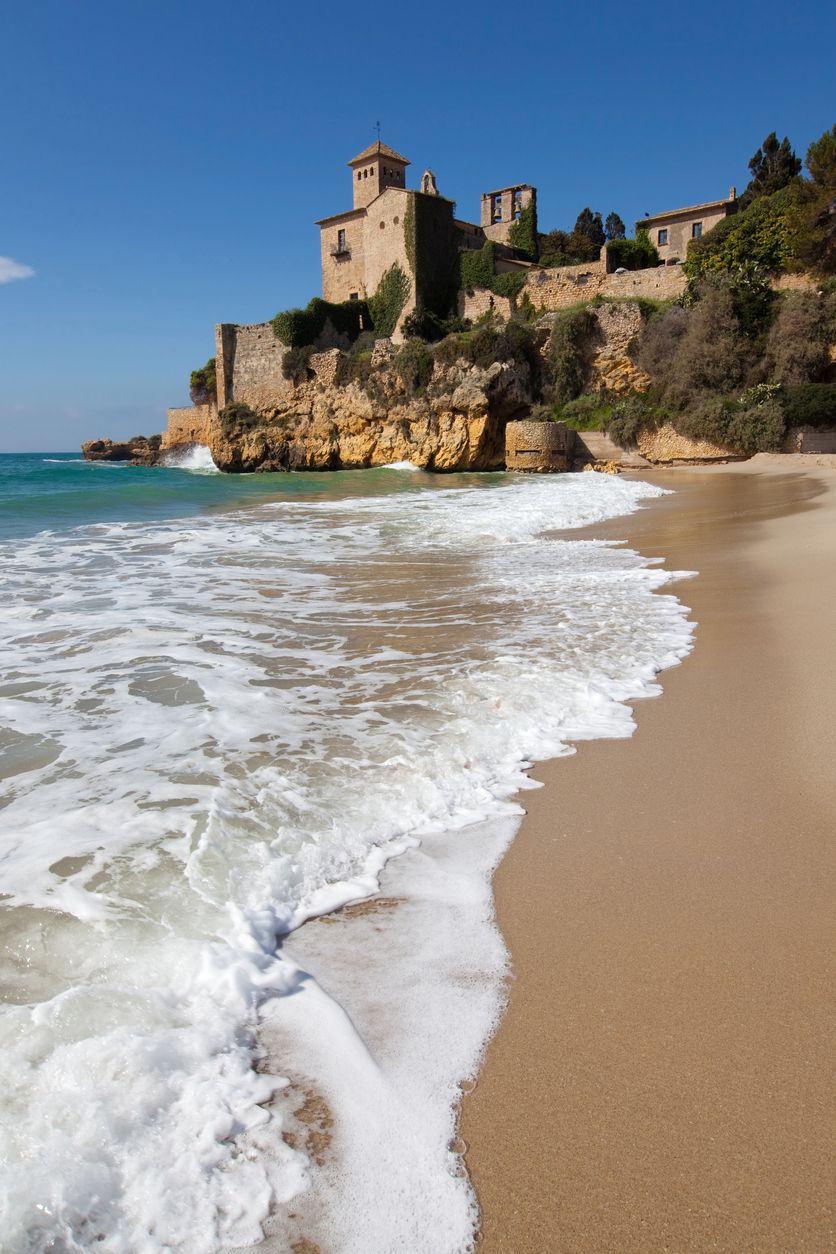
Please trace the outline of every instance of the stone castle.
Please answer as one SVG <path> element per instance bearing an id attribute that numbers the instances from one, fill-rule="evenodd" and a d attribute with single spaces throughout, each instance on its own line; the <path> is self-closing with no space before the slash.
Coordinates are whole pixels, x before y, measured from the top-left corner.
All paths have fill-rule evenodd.
<path id="1" fill-rule="evenodd" d="M 215 386 L 211 395 L 193 395 L 194 406 L 170 409 L 161 449 L 170 450 L 188 444 L 206 444 L 227 468 L 276 468 L 285 464 L 300 468 L 377 465 L 387 460 L 410 459 L 436 469 L 498 468 L 506 463 L 504 424 L 527 416 L 530 403 L 509 368 L 498 363 L 487 372 L 450 366 L 432 398 L 405 400 L 392 366 L 404 319 L 417 308 L 446 309 L 472 321 L 488 316 L 509 319 L 521 303 L 537 314 L 538 335 L 545 341 L 550 333 L 552 314 L 596 297 L 616 298 L 595 308 L 596 330 L 589 363 L 594 387 L 616 394 L 643 389 L 648 383 L 632 360 L 629 350 L 642 322 L 638 298 L 666 300 L 683 294 L 686 276 L 674 255 L 663 258 L 663 265 L 636 271 L 613 271 L 605 246 L 597 260 L 545 269 L 513 249 L 514 227 L 525 216 L 530 224 L 536 213 L 536 189 L 525 182 L 482 193 L 479 223 L 457 217 L 454 202 L 440 194 L 433 171 L 425 170 L 418 189 L 407 188 L 408 159 L 378 140 L 350 161 L 353 207 L 319 220 L 323 296 L 326 302 L 363 302 L 373 296 L 387 273 L 398 266 L 409 289 L 390 338 L 377 339 L 371 367 L 379 371 L 386 402 L 371 401 L 359 386 L 340 381 L 340 360 L 349 342 L 330 325 L 311 347 L 303 378 L 292 377 L 285 367 L 288 346 L 276 334 L 272 324 L 221 324 L 215 328 Z M 643 221 L 667 253 L 689 234 L 693 239 L 736 208 L 734 195 Z M 457 252 L 493 244 L 494 273 L 515 272 L 520 276 L 515 297 L 478 285 L 450 292 L 451 275 L 457 274 Z M 256 434 L 241 438 L 231 455 L 226 429 L 230 404 L 252 413 L 259 424 Z M 241 441 L 249 448 L 242 463 Z"/>
<path id="2" fill-rule="evenodd" d="M 498 263 L 505 269 L 526 269 L 527 263 L 517 260 L 508 242 L 512 226 L 528 207 L 536 208 L 536 189 L 524 183 L 481 194 L 481 221 L 479 225 L 455 217 L 455 203 L 440 195 L 432 170 L 424 171 L 419 192 L 406 188 L 406 171 L 411 161 L 378 140 L 348 162 L 352 180 L 353 208 L 319 220 L 323 298 L 332 302 L 365 299 L 374 293 L 384 274 L 397 263 L 407 276 L 413 272 L 417 260 L 408 256 L 407 223 L 416 212 L 416 201 L 434 197 L 435 220 L 459 248 L 480 248 L 488 238 L 498 244 Z M 413 310 L 423 281 L 431 276 L 415 274 L 411 294 L 402 313 L 401 320 Z M 418 267 L 432 265 L 430 259 L 418 257 Z"/>

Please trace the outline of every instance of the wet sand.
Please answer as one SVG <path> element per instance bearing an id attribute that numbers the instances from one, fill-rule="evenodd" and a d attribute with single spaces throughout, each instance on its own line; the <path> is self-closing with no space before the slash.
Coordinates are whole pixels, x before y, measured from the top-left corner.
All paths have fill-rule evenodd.
<path id="1" fill-rule="evenodd" d="M 483 1216 L 482 1254 L 544 1252 L 816 1252 L 835 1249 L 833 1150 L 834 831 L 836 824 L 836 459 L 760 457 L 742 465 L 652 473 L 677 494 L 593 533 L 624 537 L 643 553 L 664 556 L 668 569 L 699 570 L 698 578 L 672 585 L 698 624 L 694 653 L 663 677 L 661 698 L 636 705 L 638 729 L 631 740 L 581 744 L 578 755 L 536 768 L 545 789 L 523 796 L 528 814 L 494 881 L 499 924 L 511 951 L 514 972 L 509 1006 L 475 1090 L 462 1105 L 462 1133 Z"/>

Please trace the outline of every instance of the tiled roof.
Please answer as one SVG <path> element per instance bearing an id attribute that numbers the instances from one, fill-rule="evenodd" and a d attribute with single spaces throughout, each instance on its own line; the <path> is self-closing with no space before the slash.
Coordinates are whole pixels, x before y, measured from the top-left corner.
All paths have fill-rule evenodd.
<path id="1" fill-rule="evenodd" d="M 346 164 L 351 166 L 378 155 L 388 157 L 406 165 L 410 164 L 409 160 L 378 140 Z"/>

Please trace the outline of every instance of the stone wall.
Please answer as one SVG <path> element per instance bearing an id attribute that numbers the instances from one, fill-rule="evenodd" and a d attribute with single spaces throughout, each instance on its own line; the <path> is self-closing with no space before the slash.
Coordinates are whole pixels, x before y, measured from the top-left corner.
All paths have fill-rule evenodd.
<path id="1" fill-rule="evenodd" d="M 617 298 L 645 298 L 660 300 L 675 299 L 684 292 L 687 280 L 681 267 L 658 267 L 621 274 L 607 274 L 603 259 L 585 264 L 546 269 L 534 268 L 528 273 L 523 291 L 536 307 L 551 311 L 556 311 L 598 296 Z"/>
<path id="2" fill-rule="evenodd" d="M 638 450 L 649 462 L 667 464 L 681 462 L 692 462 L 746 460 L 741 455 L 729 449 L 704 440 L 696 440 L 677 432 L 669 425 L 665 424 L 654 430 L 640 432 L 637 439 Z"/>
<path id="3" fill-rule="evenodd" d="M 807 427 L 792 427 L 787 430 L 782 451 L 788 453 L 810 453 L 831 454 L 836 453 L 836 430 L 830 429 L 818 429 Z"/>
<path id="4" fill-rule="evenodd" d="M 807 273 L 794 274 L 786 273 L 773 277 L 771 281 L 771 287 L 778 292 L 787 291 L 798 292 L 819 291 L 822 281 Z"/>
<path id="5" fill-rule="evenodd" d="M 589 300 L 600 293 L 607 277 L 604 263 L 599 260 L 583 264 L 550 268 L 532 268 L 527 275 L 523 292 L 527 293 L 535 307 L 542 308 L 550 311 L 557 310 L 582 301 Z"/>
<path id="6" fill-rule="evenodd" d="M 365 210 L 350 211 L 327 220 L 320 225 L 320 235 L 322 290 L 323 299 L 337 303 L 350 299 L 353 292 L 361 299 L 365 293 Z M 338 251 L 340 232 L 344 232 L 344 250 Z"/>
<path id="7" fill-rule="evenodd" d="M 161 446 L 163 450 L 185 444 L 200 444 L 209 446 L 216 426 L 217 411 L 214 405 L 203 405 L 169 409 L 167 430 L 163 433 Z"/>
<path id="8" fill-rule="evenodd" d="M 608 274 L 601 288 L 601 295 L 616 298 L 639 298 L 661 300 L 674 300 L 684 293 L 687 283 L 687 278 L 681 266 L 665 266 L 636 271 L 629 271 L 623 274 Z"/>
<path id="9" fill-rule="evenodd" d="M 368 207 L 365 222 L 364 246 L 365 286 L 361 294 L 370 296 L 374 294 L 383 276 L 392 265 L 398 264 L 410 283 L 410 290 L 399 319 L 399 324 L 415 307 L 414 280 L 406 249 L 404 221 L 410 198 L 418 194 L 398 188 L 388 188 Z"/>

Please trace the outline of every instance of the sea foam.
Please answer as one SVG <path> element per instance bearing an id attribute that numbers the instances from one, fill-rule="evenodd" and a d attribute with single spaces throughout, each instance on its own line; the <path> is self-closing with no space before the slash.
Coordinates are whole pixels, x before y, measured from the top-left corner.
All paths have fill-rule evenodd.
<path id="1" fill-rule="evenodd" d="M 104 524 L 5 546 L 2 610 L 6 672 L 0 679 L 0 776 L 3 780 L 4 1009 L 0 1017 L 4 1250 L 209 1251 L 255 1242 L 267 1221 L 285 1250 L 301 1222 L 325 1237 L 328 1250 L 452 1254 L 472 1243 L 475 1202 L 451 1141 L 456 1083 L 472 1074 L 501 1004 L 505 954 L 492 923 L 488 875 L 514 831 L 529 762 L 562 754 L 583 738 L 631 734 L 630 699 L 658 692 L 655 676 L 689 648 L 687 612 L 672 595 L 653 595 L 672 575 L 621 546 L 547 534 L 630 512 L 659 490 L 645 484 L 589 475 L 491 482 L 340 501 L 300 501 L 158 525 Z M 338 944 L 321 924 L 281 941 L 307 918 L 374 893 L 381 875 L 401 904 L 376 923 L 372 913 Z M 319 1166 L 293 1129 L 302 1091 L 322 1095 L 335 1118 L 331 1150 Z"/>

